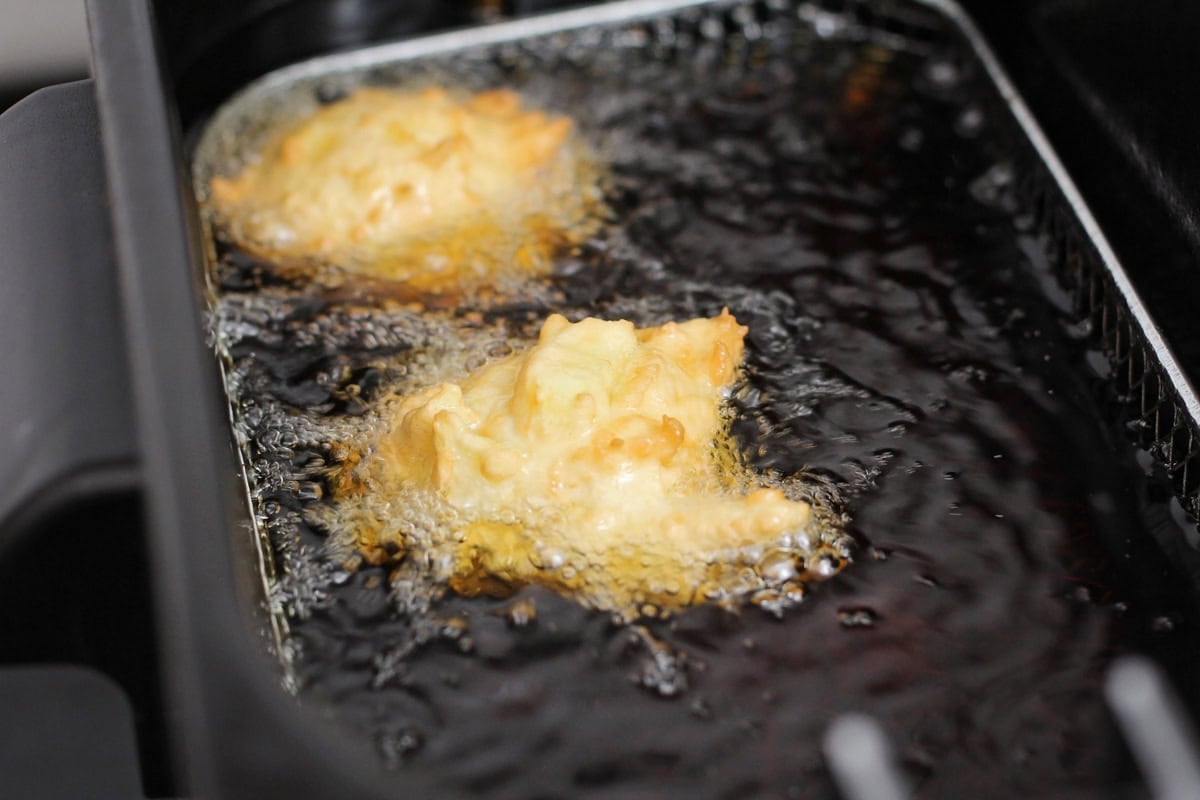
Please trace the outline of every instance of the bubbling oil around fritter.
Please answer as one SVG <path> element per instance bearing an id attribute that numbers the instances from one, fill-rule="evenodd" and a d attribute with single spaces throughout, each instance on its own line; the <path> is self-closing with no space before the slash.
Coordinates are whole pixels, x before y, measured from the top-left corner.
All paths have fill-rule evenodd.
<path id="1" fill-rule="evenodd" d="M 600 200 L 596 169 L 570 119 L 525 107 L 519 94 L 504 89 L 464 95 L 434 87 L 415 92 L 363 87 L 277 133 L 258 156 L 236 175 L 213 177 L 209 187 L 209 205 L 220 227 L 242 246 L 281 266 L 332 266 L 366 277 L 398 282 L 426 292 L 455 292 L 549 271 L 553 253 L 592 234 Z"/>
<path id="2" fill-rule="evenodd" d="M 379 562 L 400 556 L 426 565 L 436 579 L 464 595 L 503 595 L 530 583 L 550 587 L 591 607 L 632 618 L 648 609 L 676 609 L 708 600 L 732 600 L 758 594 L 758 602 L 781 607 L 801 599 L 806 578 L 831 575 L 841 564 L 822 543 L 827 513 L 750 473 L 731 441 L 725 397 L 739 374 L 746 331 L 726 310 L 719 316 L 638 329 L 630 322 L 585 318 L 574 324 L 556 313 L 547 318 L 533 347 L 485 365 L 460 380 L 442 382 L 406 396 L 387 409 L 381 433 L 352 456 L 335 482 L 337 506 L 330 524 L 341 541 Z"/>

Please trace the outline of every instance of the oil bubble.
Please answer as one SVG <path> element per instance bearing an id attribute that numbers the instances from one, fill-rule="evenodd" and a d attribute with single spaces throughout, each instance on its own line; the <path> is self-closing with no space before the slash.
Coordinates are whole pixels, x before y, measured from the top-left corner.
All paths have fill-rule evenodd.
<path id="1" fill-rule="evenodd" d="M 872 609 L 864 607 L 851 607 L 847 608 L 838 608 L 837 615 L 839 623 L 843 628 L 871 628 L 876 624 L 878 616 Z"/>

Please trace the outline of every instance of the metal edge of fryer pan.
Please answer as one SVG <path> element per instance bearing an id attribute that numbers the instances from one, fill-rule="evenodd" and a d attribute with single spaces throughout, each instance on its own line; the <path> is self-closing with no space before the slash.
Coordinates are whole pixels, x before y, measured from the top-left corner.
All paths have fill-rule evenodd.
<path id="1" fill-rule="evenodd" d="M 1021 95 L 1012 82 L 983 36 L 969 16 L 955 0 L 910 0 L 941 12 L 954 23 L 977 55 L 1018 123 L 1048 170 L 1128 307 L 1142 334 L 1148 343 L 1194 425 L 1200 427 L 1200 399 L 1158 328 L 1125 270 L 1087 204 Z"/>
<path id="2" fill-rule="evenodd" d="M 347 52 L 318 56 L 270 71 L 247 84 L 228 98 L 206 124 L 195 148 L 193 165 L 205 165 L 214 161 L 210 152 L 216 146 L 219 135 L 268 96 L 306 81 L 365 71 L 380 65 L 406 62 L 481 47 L 499 45 L 536 37 L 594 27 L 609 26 L 669 15 L 692 8 L 740 5 L 745 0 L 619 0 L 610 2 L 488 25 L 483 25 L 395 42 L 368 46 Z"/>
<path id="3" fill-rule="evenodd" d="M 380 64 L 408 61 L 470 48 L 494 45 L 585 28 L 621 24 L 648 18 L 662 17 L 694 7 L 740 6 L 746 0 L 621 0 L 617 2 L 595 4 L 577 9 L 545 14 L 403 41 L 371 46 L 349 52 L 315 57 L 268 73 L 248 86 L 246 92 L 254 95 L 313 78 L 364 70 Z M 240 104 L 240 96 L 233 101 Z"/>

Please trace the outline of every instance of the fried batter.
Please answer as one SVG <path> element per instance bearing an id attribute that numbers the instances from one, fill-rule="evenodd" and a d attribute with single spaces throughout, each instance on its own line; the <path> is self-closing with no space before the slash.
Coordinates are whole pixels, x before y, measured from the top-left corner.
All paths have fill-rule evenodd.
<path id="1" fill-rule="evenodd" d="M 587 234 L 585 222 L 599 194 L 571 120 L 522 107 L 521 97 L 507 89 L 460 96 L 439 88 L 407 93 L 380 88 L 360 88 L 344 99 L 322 107 L 269 142 L 259 158 L 234 177 L 215 177 L 210 184 L 211 205 L 222 224 L 243 246 L 277 263 L 303 261 L 325 264 L 434 291 L 468 287 L 500 278 L 547 271 L 554 250 Z"/>
<path id="2" fill-rule="evenodd" d="M 588 318 L 573 324 L 558 314 L 547 318 L 534 347 L 484 366 L 460 382 L 443 382 L 402 399 L 388 413 L 388 428 L 358 463 L 348 468 L 338 484 L 339 501 L 358 548 L 378 555 L 400 552 L 429 564 L 460 594 L 502 594 L 529 583 L 547 585 L 594 607 L 632 616 L 647 602 L 662 608 L 679 608 L 721 592 L 760 589 L 772 581 L 756 569 L 766 558 L 778 579 L 804 571 L 811 507 L 755 480 L 730 443 L 724 397 L 740 369 L 746 330 L 726 310 L 720 316 L 637 330 L 631 322 Z"/>

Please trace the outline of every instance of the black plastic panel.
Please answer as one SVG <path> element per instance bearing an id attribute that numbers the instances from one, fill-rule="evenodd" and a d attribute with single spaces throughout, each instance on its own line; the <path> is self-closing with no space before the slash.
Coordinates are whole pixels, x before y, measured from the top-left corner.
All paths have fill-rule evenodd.
<path id="1" fill-rule="evenodd" d="M 101 674 L 84 668 L 59 666 L 39 668 L 0 668 L 0 708 L 5 722 L 0 727 L 0 769 L 6 796 L 47 800 L 130 800 L 144 797 L 138 775 L 132 717 L 121 691 Z"/>
<path id="2" fill-rule="evenodd" d="M 0 295 L 0 374 L 4 377 L 0 391 L 0 446 L 7 455 L 0 464 L 0 561 L 7 546 L 36 532 L 43 516 L 75 503 L 136 487 L 137 467 L 128 376 L 107 213 L 107 200 L 91 80 L 36 91 L 0 116 L 0 253 L 4 264 L 5 286 Z"/>

